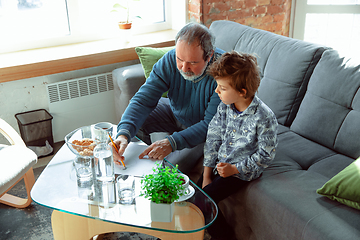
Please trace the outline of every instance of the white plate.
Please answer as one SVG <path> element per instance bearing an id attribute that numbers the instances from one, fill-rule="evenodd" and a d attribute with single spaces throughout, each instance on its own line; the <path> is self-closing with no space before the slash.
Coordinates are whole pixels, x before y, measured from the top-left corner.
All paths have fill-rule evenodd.
<path id="1" fill-rule="evenodd" d="M 179 197 L 179 199 L 174 202 L 179 202 L 184 201 L 188 199 L 194 195 L 195 191 L 195 189 L 191 186 L 188 187 L 189 193 L 185 195 Z"/>

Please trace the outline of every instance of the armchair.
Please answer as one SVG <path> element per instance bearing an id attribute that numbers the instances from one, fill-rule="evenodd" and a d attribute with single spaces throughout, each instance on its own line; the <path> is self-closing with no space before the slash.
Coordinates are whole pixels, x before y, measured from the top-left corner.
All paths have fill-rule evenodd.
<path id="1" fill-rule="evenodd" d="M 37 162 L 37 155 L 33 151 L 26 147 L 25 143 L 16 131 L 6 122 L 0 118 L 0 133 L 9 141 L 10 145 L 0 145 L 0 203 L 19 208 L 25 208 L 31 204 L 30 191 L 35 182 L 32 166 Z M 27 198 L 22 198 L 6 193 L 22 179 L 24 179 L 27 194 Z"/>

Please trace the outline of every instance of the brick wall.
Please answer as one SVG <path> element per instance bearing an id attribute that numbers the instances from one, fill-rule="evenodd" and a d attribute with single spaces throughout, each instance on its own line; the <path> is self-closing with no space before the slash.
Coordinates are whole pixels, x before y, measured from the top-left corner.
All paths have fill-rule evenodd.
<path id="1" fill-rule="evenodd" d="M 240 23 L 248 26 L 273 32 L 280 35 L 289 36 L 289 30 L 291 7 L 291 0 L 189 0 L 188 11 L 189 9 L 189 20 L 199 22 L 204 24 L 209 27 L 213 21 L 220 20 L 228 20 Z"/>

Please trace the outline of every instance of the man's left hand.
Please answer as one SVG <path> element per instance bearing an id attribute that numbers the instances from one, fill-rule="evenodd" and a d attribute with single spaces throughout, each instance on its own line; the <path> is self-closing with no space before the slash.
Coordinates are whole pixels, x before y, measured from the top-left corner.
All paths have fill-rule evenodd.
<path id="1" fill-rule="evenodd" d="M 139 159 L 145 158 L 143 157 L 147 155 L 150 158 L 154 159 L 163 160 L 166 156 L 172 152 L 172 148 L 170 143 L 168 139 L 163 139 L 153 143 L 147 148 L 146 148 L 144 152 L 139 155 Z"/>

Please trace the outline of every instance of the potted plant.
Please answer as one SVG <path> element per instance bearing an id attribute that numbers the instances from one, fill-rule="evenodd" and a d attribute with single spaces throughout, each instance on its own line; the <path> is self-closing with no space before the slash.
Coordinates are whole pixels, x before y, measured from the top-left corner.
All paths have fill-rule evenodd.
<path id="1" fill-rule="evenodd" d="M 114 4 L 111 12 L 117 13 L 120 15 L 126 14 L 126 19 L 125 19 L 122 21 L 118 22 L 118 25 L 120 29 L 130 29 L 132 25 L 132 23 L 130 20 L 130 7 L 129 0 L 124 0 L 124 1 L 117 3 Z M 131 0 L 132 1 L 141 1 L 139 0 Z M 141 18 L 142 17 L 136 16 L 137 18 Z"/>
<path id="2" fill-rule="evenodd" d="M 145 175 L 141 181 L 142 191 L 140 195 L 150 200 L 150 205 L 151 217 L 152 221 L 163 222 L 171 222 L 173 217 L 174 209 L 174 202 L 179 199 L 180 196 L 184 195 L 184 190 L 183 181 L 184 177 L 179 174 L 177 164 L 175 168 L 171 168 L 167 166 L 163 167 L 160 163 L 157 163 L 157 167 L 153 168 L 153 174 Z"/>

